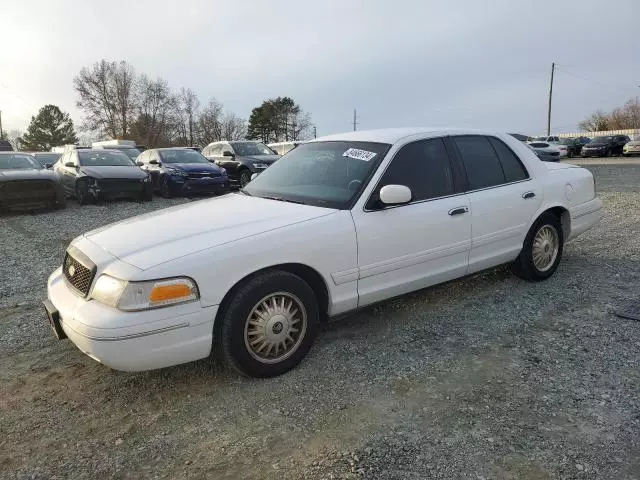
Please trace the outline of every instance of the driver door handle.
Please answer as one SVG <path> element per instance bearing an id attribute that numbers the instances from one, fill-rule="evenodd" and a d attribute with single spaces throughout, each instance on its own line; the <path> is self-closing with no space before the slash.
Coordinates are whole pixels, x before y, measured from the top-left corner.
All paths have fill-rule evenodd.
<path id="1" fill-rule="evenodd" d="M 451 216 L 457 215 L 464 214 L 468 212 L 468 207 L 464 206 L 460 206 L 462 207 L 457 207 L 450 210 L 449 210 L 448 214 Z"/>
<path id="2" fill-rule="evenodd" d="M 522 198 L 526 200 L 526 199 L 530 199 L 535 197 L 536 196 L 534 192 L 530 191 L 529 192 L 525 192 L 522 196 Z"/>

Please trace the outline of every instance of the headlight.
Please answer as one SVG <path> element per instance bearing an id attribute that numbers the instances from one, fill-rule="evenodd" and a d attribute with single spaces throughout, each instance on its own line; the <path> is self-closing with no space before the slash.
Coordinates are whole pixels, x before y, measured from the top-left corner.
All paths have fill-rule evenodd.
<path id="1" fill-rule="evenodd" d="M 263 163 L 253 163 L 254 168 L 263 169 L 269 168 L 268 167 L 268 165 Z"/>
<path id="2" fill-rule="evenodd" d="M 90 297 L 109 306 L 125 311 L 134 311 L 151 309 L 193 301 L 199 299 L 199 294 L 197 286 L 193 280 L 185 277 L 179 277 L 168 279 L 137 282 L 128 282 L 103 274 L 97 280 Z"/>

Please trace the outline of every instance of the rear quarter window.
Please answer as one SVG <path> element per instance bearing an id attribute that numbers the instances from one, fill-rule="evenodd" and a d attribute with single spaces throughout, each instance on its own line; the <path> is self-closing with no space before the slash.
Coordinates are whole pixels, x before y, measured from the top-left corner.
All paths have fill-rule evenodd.
<path id="1" fill-rule="evenodd" d="M 503 142 L 497 138 L 493 137 L 488 139 L 495 150 L 502 166 L 505 177 L 507 183 L 524 180 L 529 178 L 528 172 L 516 154 Z"/>

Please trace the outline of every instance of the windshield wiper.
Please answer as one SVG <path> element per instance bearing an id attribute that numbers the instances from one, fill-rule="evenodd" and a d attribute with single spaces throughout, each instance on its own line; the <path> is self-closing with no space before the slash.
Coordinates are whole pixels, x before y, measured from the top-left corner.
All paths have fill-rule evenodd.
<path id="1" fill-rule="evenodd" d="M 287 199 L 281 197 L 267 196 L 263 196 L 260 198 L 268 199 L 285 202 L 297 204 L 305 204 L 304 202 Z"/>

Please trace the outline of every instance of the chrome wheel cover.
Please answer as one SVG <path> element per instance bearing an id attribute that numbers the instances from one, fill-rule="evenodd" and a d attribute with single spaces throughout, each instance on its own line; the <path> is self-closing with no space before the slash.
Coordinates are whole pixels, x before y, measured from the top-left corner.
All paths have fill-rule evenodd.
<path id="1" fill-rule="evenodd" d="M 560 244 L 558 232 L 554 226 L 548 224 L 541 227 L 536 234 L 533 241 L 532 252 L 532 257 L 534 265 L 539 272 L 547 272 L 553 265 L 558 255 Z"/>
<path id="2" fill-rule="evenodd" d="M 276 292 L 266 296 L 254 306 L 246 319 L 244 333 L 245 346 L 252 357 L 262 363 L 271 364 L 279 363 L 292 355 L 299 347 L 306 334 L 307 326 L 307 315 L 305 307 L 299 298 L 288 292 Z"/>

